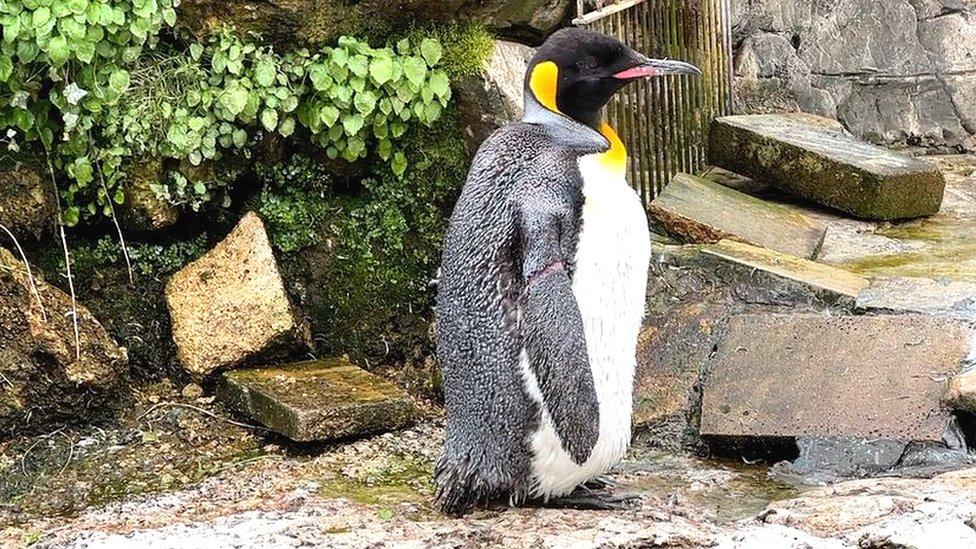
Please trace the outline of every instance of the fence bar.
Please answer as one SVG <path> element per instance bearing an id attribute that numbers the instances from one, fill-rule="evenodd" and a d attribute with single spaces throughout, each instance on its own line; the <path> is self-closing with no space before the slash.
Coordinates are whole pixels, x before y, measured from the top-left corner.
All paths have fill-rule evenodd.
<path id="1" fill-rule="evenodd" d="M 729 0 L 622 0 L 585 14 L 580 9 L 575 24 L 614 36 L 652 57 L 680 58 L 696 64 L 703 70 L 703 77 L 666 76 L 632 84 L 616 95 L 607 108 L 607 119 L 628 148 L 628 178 L 647 205 L 677 172 L 698 172 L 703 168 L 706 152 L 708 123 L 715 117 L 730 113 L 732 106 L 732 58 Z"/>

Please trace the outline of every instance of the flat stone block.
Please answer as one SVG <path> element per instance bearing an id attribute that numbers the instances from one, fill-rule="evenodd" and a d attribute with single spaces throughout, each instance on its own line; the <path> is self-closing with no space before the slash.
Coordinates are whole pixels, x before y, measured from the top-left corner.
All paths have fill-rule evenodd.
<path id="1" fill-rule="evenodd" d="M 391 383 L 343 360 L 334 358 L 275 367 L 245 369 L 223 372 L 217 392 L 219 398 L 234 410 L 293 440 L 302 442 L 330 440 L 404 428 L 413 423 L 414 407 L 409 396 Z"/>
<path id="2" fill-rule="evenodd" d="M 763 248 L 728 240 L 723 240 L 716 244 L 702 246 L 703 253 L 756 270 L 759 270 L 809 286 L 814 289 L 821 290 L 855 299 L 868 284 L 868 280 L 861 276 L 839 268 Z"/>
<path id="3" fill-rule="evenodd" d="M 871 280 L 870 285 L 862 290 L 857 296 L 856 305 L 859 310 L 883 310 L 899 312 L 913 312 L 976 321 L 976 283 L 943 279 L 900 277 L 878 277 Z"/>
<path id="4" fill-rule="evenodd" d="M 694 242 L 713 243 L 723 239 L 732 239 L 802 257 L 813 259 L 822 243 L 826 230 L 821 223 L 785 205 L 770 203 L 703 178 L 685 174 L 677 174 L 650 206 L 650 213 L 670 231 Z"/>
<path id="5" fill-rule="evenodd" d="M 945 180 L 941 172 L 927 162 L 860 141 L 839 130 L 826 119 L 804 114 L 769 114 L 720 117 L 713 121 L 709 137 L 709 163 L 752 178 L 769 183 L 796 195 L 864 219 L 891 220 L 931 215 L 939 211 L 945 188 Z"/>
<path id="6" fill-rule="evenodd" d="M 777 437 L 824 436 L 940 442 L 952 417 L 940 403 L 949 378 L 958 371 L 969 354 L 974 335 L 971 323 L 914 315 L 864 316 L 828 316 L 817 314 L 742 314 L 730 319 L 726 332 L 721 336 L 704 385 L 701 422 L 701 435 L 741 437 Z"/>

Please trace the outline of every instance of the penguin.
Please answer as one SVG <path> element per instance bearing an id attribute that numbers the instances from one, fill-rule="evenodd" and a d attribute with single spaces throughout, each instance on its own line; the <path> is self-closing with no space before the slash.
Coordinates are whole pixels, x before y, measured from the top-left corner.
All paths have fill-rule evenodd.
<path id="1" fill-rule="evenodd" d="M 649 59 L 608 35 L 570 27 L 554 33 L 538 48 L 525 73 L 523 118 L 495 131 L 479 148 L 451 216 L 444 242 L 435 310 L 437 356 L 442 369 L 446 417 L 444 446 L 434 472 L 435 500 L 444 513 L 458 515 L 477 505 L 507 499 L 511 506 L 533 501 L 549 503 L 572 497 L 577 488 L 609 471 L 624 455 L 630 443 L 633 381 L 637 338 L 643 316 L 650 251 L 649 231 L 641 200 L 625 179 L 626 149 L 614 130 L 603 120 L 602 110 L 614 93 L 633 80 L 665 74 L 702 74 L 695 66 L 680 61 Z"/>

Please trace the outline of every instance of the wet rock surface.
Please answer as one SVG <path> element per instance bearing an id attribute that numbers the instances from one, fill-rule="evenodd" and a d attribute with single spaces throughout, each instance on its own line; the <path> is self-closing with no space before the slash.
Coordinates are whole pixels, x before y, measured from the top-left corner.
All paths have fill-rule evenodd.
<path id="1" fill-rule="evenodd" d="M 825 236 L 825 227 L 815 220 L 782 205 L 769 203 L 705 179 L 686 174 L 677 174 L 650 206 L 649 211 L 670 233 L 679 235 L 693 242 L 713 243 L 725 238 L 733 239 L 806 258 L 814 258 Z"/>
<path id="2" fill-rule="evenodd" d="M 940 210 L 945 184 L 944 176 L 929 163 L 864 143 L 830 127 L 827 122 L 812 116 L 799 114 L 720 117 L 713 122 L 709 137 L 710 162 L 718 166 L 776 186 L 795 195 L 839 210 L 863 219 L 894 220 L 934 214 Z"/>
<path id="3" fill-rule="evenodd" d="M 495 40 L 492 55 L 485 70 L 478 74 L 466 77 L 456 84 L 454 88 L 458 111 L 463 125 L 469 152 L 474 154 L 482 142 L 499 127 L 521 118 L 523 106 L 523 91 L 526 66 L 535 52 L 533 48 L 512 42 Z"/>
<path id="4" fill-rule="evenodd" d="M 976 19 L 972 18 L 976 7 L 969 0 L 842 0 L 834 2 L 808 2 L 804 0 L 761 0 L 732 3 L 731 21 L 736 48 L 734 90 L 738 112 L 749 113 L 799 110 L 841 120 L 856 136 L 881 144 L 917 144 L 951 149 L 976 150 L 976 97 Z"/>
<path id="5" fill-rule="evenodd" d="M 940 403 L 948 379 L 959 371 L 970 352 L 974 328 L 967 323 L 913 315 L 836 317 L 817 314 L 746 314 L 732 318 L 710 364 L 702 402 L 701 434 L 708 436 L 753 437 L 840 436 L 941 442 L 952 418 Z"/>
<path id="6" fill-rule="evenodd" d="M 179 359 L 186 370 L 198 378 L 203 378 L 220 369 L 238 365 L 246 361 L 281 353 L 287 354 L 310 345 L 309 327 L 292 307 L 287 295 L 263 224 L 256 214 L 248 212 L 228 236 L 205 255 L 174 274 L 166 286 L 166 297 Z"/>
<path id="7" fill-rule="evenodd" d="M 77 334 L 72 321 L 71 297 L 40 279 L 36 269 L 29 275 L 25 264 L 4 248 L 0 248 L 0 440 L 16 432 L 37 432 L 55 423 L 92 422 L 110 417 L 118 410 L 125 396 L 125 382 L 127 378 L 127 354 L 110 337 L 101 325 L 83 305 L 77 304 Z"/>
<path id="8" fill-rule="evenodd" d="M 16 168 L 0 170 L 0 223 L 19 237 L 38 237 L 46 230 L 53 229 L 57 208 L 53 187 L 48 179 L 43 176 L 43 172 L 29 166 L 23 165 Z M 2 241 L 7 245 L 13 245 L 7 239 L 7 234 L 2 234 Z"/>
<path id="9" fill-rule="evenodd" d="M 313 441 L 332 440 L 403 428 L 413 423 L 414 409 L 410 398 L 393 384 L 363 370 L 342 359 L 326 359 L 281 366 L 238 370 L 223 373 L 217 396 L 233 409 L 294 441 Z"/>

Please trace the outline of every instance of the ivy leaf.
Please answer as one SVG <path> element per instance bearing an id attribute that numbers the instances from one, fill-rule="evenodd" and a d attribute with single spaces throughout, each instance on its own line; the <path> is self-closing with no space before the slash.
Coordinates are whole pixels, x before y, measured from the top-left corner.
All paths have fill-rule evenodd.
<path id="1" fill-rule="evenodd" d="M 442 53 L 442 48 L 440 43 L 436 40 L 432 38 L 425 38 L 420 45 L 420 50 L 421 54 L 429 66 L 433 66 L 441 59 Z"/>
<path id="2" fill-rule="evenodd" d="M 377 98 L 370 90 L 365 90 L 356 94 L 354 101 L 355 108 L 362 114 L 368 114 L 375 109 Z"/>
<path id="3" fill-rule="evenodd" d="M 232 137 L 233 143 L 236 147 L 240 148 L 244 146 L 246 142 L 247 138 L 247 134 L 245 130 L 238 128 L 233 131 Z"/>
<path id="4" fill-rule="evenodd" d="M 255 70 L 255 81 L 262 87 L 266 87 L 271 86 L 274 82 L 276 74 L 276 70 L 273 64 L 269 60 L 264 60 L 259 61 Z"/>
<path id="5" fill-rule="evenodd" d="M 312 82 L 313 88 L 318 91 L 325 91 L 332 84 L 332 79 L 329 75 L 327 69 L 322 65 L 316 64 L 311 67 L 309 71 L 309 76 Z"/>
<path id="6" fill-rule="evenodd" d="M 332 62 L 341 67 L 345 67 L 349 59 L 348 53 L 344 48 L 336 48 L 332 49 L 330 55 Z"/>
<path id="7" fill-rule="evenodd" d="M 440 103 L 435 102 L 431 102 L 425 106 L 426 122 L 427 120 L 428 125 L 436 120 L 440 117 L 442 109 Z"/>
<path id="8" fill-rule="evenodd" d="M 4 82 L 9 79 L 12 73 L 13 69 L 13 64 L 12 60 L 9 56 L 0 54 L 0 81 Z"/>
<path id="9" fill-rule="evenodd" d="M 70 50 L 68 46 L 67 40 L 63 35 L 58 35 L 51 38 L 49 42 L 48 41 L 47 52 L 53 65 L 59 66 L 68 60 L 70 54 Z"/>
<path id="10" fill-rule="evenodd" d="M 176 11 L 172 8 L 165 8 L 162 12 L 163 19 L 167 26 L 172 27 L 176 25 L 177 17 Z"/>
<path id="11" fill-rule="evenodd" d="M 369 69 L 370 76 L 375 83 L 381 86 L 392 78 L 393 72 L 393 62 L 391 58 L 386 56 L 381 57 L 377 57 L 370 62 Z"/>
<path id="12" fill-rule="evenodd" d="M 406 77 L 410 82 L 419 87 L 423 82 L 426 76 L 427 71 L 427 67 L 423 59 L 415 56 L 410 56 L 405 59 L 403 64 Z"/>
<path id="13" fill-rule="evenodd" d="M 261 113 L 260 118 L 261 122 L 265 129 L 269 131 L 273 131 L 277 126 L 278 122 L 278 118 L 277 111 L 270 109 L 264 109 Z"/>
<path id="14" fill-rule="evenodd" d="M 294 118 L 288 117 L 281 121 L 281 123 L 278 128 L 278 133 L 284 137 L 289 137 L 294 132 L 295 126 L 295 122 Z"/>
<path id="15" fill-rule="evenodd" d="M 357 76 L 364 77 L 368 74 L 368 58 L 363 55 L 353 55 L 348 62 L 348 66 L 351 72 Z"/>
<path id="16" fill-rule="evenodd" d="M 67 0 L 65 5 L 73 14 L 78 15 L 84 14 L 88 8 L 88 0 Z"/>
<path id="17" fill-rule="evenodd" d="M 221 96 L 220 101 L 223 107 L 227 109 L 232 114 L 236 116 L 242 112 L 247 104 L 248 100 L 248 91 L 242 88 L 238 87 L 236 88 L 226 90 Z"/>
<path id="18" fill-rule="evenodd" d="M 357 113 L 349 115 L 343 117 L 343 127 L 347 135 L 352 136 L 356 135 L 363 126 L 364 124 L 364 119 L 362 115 Z"/>
<path id="19" fill-rule="evenodd" d="M 339 117 L 340 113 L 338 109 L 331 105 L 325 105 L 320 109 L 319 114 L 320 119 L 326 126 L 331 127 L 335 124 Z"/>
<path id="20" fill-rule="evenodd" d="M 282 108 L 284 112 L 289 113 L 293 111 L 298 107 L 299 101 L 297 96 L 292 95 L 285 98 L 282 102 Z"/>
<path id="21" fill-rule="evenodd" d="M 403 175 L 407 167 L 407 160 L 405 156 L 402 151 L 398 151 L 394 153 L 393 158 L 391 163 L 391 167 L 394 174 L 399 177 Z"/>
<path id="22" fill-rule="evenodd" d="M 396 47 L 399 54 L 403 55 L 407 54 L 410 50 L 410 44 L 408 39 L 404 38 L 397 42 Z"/>
<path id="23" fill-rule="evenodd" d="M 63 211 L 61 218 L 62 223 L 67 227 L 71 227 L 75 226 L 78 222 L 80 217 L 80 209 L 76 206 L 70 206 Z"/>
<path id="24" fill-rule="evenodd" d="M 41 6 L 34 11 L 31 19 L 32 25 L 35 30 L 40 30 L 48 23 L 51 17 L 51 12 L 49 8 L 45 6 Z"/>
<path id="25" fill-rule="evenodd" d="M 109 87 L 115 94 L 120 95 L 126 91 L 130 83 L 130 76 L 127 71 L 120 69 L 112 72 L 109 77 Z"/>
<path id="26" fill-rule="evenodd" d="M 437 71 L 432 73 L 428 82 L 427 85 L 439 98 L 449 98 L 451 93 L 449 79 L 446 73 L 442 71 Z"/>
<path id="27" fill-rule="evenodd" d="M 204 50 L 203 45 L 198 43 L 194 43 L 190 45 L 189 49 L 191 57 L 194 61 L 199 61 L 202 56 Z"/>

